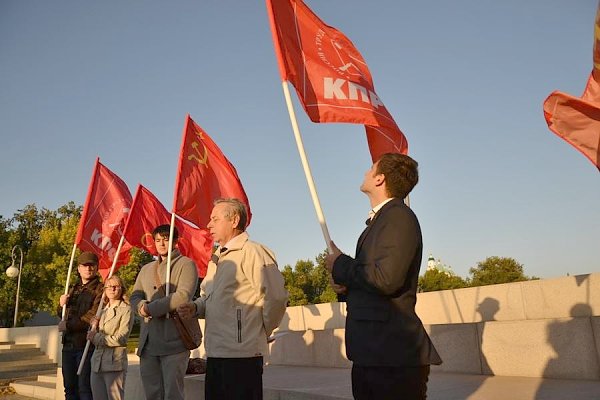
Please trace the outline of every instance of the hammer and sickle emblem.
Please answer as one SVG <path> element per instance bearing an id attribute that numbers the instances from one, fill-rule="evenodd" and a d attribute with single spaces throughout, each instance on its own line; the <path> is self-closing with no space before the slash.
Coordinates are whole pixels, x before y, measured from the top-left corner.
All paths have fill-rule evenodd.
<path id="1" fill-rule="evenodd" d="M 147 248 L 151 248 L 153 244 L 154 240 L 154 239 L 151 233 L 147 232 L 146 232 L 142 235 L 141 240 L 142 245 L 146 247 Z"/>
<path id="2" fill-rule="evenodd" d="M 199 139 L 200 144 L 196 141 L 192 142 L 191 146 L 197 154 L 192 153 L 188 156 L 188 160 L 194 160 L 198 162 L 200 164 L 205 165 L 207 164 L 208 156 L 208 152 L 202 141 L 202 133 L 200 132 L 195 132 Z M 204 154 L 198 149 L 201 144 L 204 151 Z"/>

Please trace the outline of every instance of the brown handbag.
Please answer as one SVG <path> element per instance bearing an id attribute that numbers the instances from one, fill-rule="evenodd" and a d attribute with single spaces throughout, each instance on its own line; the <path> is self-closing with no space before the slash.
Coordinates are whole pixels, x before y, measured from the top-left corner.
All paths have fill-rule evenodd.
<path id="1" fill-rule="evenodd" d="M 177 330 L 185 348 L 189 350 L 193 350 L 200 346 L 202 339 L 202 333 L 197 319 L 195 318 L 184 319 L 179 316 L 176 311 L 173 311 L 168 314 L 173 322 Z M 160 280 L 158 272 L 158 263 L 157 261 L 155 271 L 155 277 L 157 289 L 162 296 L 165 297 L 165 292 Z"/>

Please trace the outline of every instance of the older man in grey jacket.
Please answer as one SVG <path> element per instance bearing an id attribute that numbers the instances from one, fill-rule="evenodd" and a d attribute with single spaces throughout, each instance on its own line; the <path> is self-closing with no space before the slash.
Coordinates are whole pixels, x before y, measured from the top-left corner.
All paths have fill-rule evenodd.
<path id="1" fill-rule="evenodd" d="M 267 350 L 267 338 L 279 324 L 286 310 L 287 292 L 284 287 L 284 279 L 277 266 L 273 252 L 261 244 L 250 240 L 246 231 L 247 213 L 244 204 L 236 199 L 220 199 L 215 202 L 208 228 L 214 240 L 219 246 L 209 264 L 207 274 L 201 285 L 201 296 L 196 300 L 180 306 L 178 311 L 182 317 L 196 317 L 205 318 L 207 365 L 205 395 L 205 400 L 262 400 L 263 355 Z"/>
<path id="2" fill-rule="evenodd" d="M 140 372 L 146 399 L 150 400 L 159 399 L 184 400 L 184 390 L 183 381 L 188 363 L 190 352 L 184 345 L 175 326 L 172 318 L 167 318 L 170 312 L 175 311 L 177 307 L 190 301 L 196 290 L 198 278 L 196 266 L 190 258 L 183 256 L 176 248 L 172 252 L 169 296 L 165 297 L 165 284 L 169 243 L 169 225 L 160 225 L 153 232 L 154 242 L 159 255 L 158 259 L 143 266 L 136 280 L 131 298 L 131 306 L 142 318 L 138 355 L 140 359 Z M 176 227 L 173 234 L 173 249 L 177 243 L 178 235 Z M 199 326 L 193 327 L 198 330 L 199 335 Z"/>

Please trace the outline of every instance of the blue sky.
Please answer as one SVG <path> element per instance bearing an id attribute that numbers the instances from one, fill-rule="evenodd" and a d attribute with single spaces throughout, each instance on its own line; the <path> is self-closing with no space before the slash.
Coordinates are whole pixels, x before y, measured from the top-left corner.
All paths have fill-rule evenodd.
<path id="1" fill-rule="evenodd" d="M 127 182 L 132 192 L 142 182 L 170 209 L 184 119 L 187 112 L 207 131 L 236 167 L 249 196 L 254 216 L 249 234 L 274 249 L 282 266 L 315 257 L 325 246 L 303 174 L 286 109 L 263 1 L 73 1 L 32 2 L 5 0 L 0 3 L 0 216 L 8 217 L 29 203 L 53 210 L 71 200 L 83 204 L 96 155 Z M 599 271 L 600 179 L 594 165 L 547 129 L 541 103 L 554 89 L 580 96 L 592 67 L 593 26 L 597 2 L 590 0 L 511 0 L 405 1 L 311 0 L 306 3 L 327 23 L 341 30 L 355 43 L 370 67 L 377 92 L 409 140 L 409 152 L 420 164 L 421 181 L 411 195 L 411 204 L 422 224 L 425 260 L 430 252 L 464 278 L 476 263 L 491 255 L 512 257 L 523 264 L 527 275 L 550 277 Z M 358 188 L 371 162 L 362 125 L 311 124 L 296 100 L 298 121 L 331 237 L 343 251 L 353 255 L 356 240 L 363 228 L 370 203 Z"/>

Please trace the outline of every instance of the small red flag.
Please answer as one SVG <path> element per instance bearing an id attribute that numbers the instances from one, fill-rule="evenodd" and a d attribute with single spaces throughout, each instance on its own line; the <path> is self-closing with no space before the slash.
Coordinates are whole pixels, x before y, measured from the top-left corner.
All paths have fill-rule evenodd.
<path id="1" fill-rule="evenodd" d="M 545 101 L 543 106 L 545 119 L 550 130 L 577 149 L 594 164 L 600 172 L 600 4 L 596 16 L 595 25 L 593 59 L 594 66 L 589 78 L 584 92 L 580 98 L 558 91 L 553 92 Z"/>
<path id="2" fill-rule="evenodd" d="M 99 256 L 99 271 L 102 277 L 106 278 L 112 266 L 122 234 L 124 225 L 132 203 L 132 196 L 125 182 L 100 162 L 97 158 L 76 236 L 75 242 L 80 250 L 93 252 Z M 114 273 L 122 265 L 126 264 L 129 259 L 129 245 L 124 244 L 118 257 Z"/>
<path id="3" fill-rule="evenodd" d="M 406 154 L 408 150 L 407 140 L 376 93 L 368 66 L 354 45 L 343 33 L 332 27 L 327 25 L 300 0 L 266 0 L 277 59 L 282 80 L 292 82 L 306 112 L 313 122 L 345 122 L 365 125 L 370 152 L 374 162 L 384 153 L 390 152 Z"/>
<path id="4" fill-rule="evenodd" d="M 144 186 L 139 185 L 135 194 L 130 213 L 124 231 L 125 238 L 130 245 L 144 250 L 153 255 L 158 255 L 151 232 L 159 225 L 170 224 L 171 215 L 158 199 Z M 206 274 L 208 261 L 212 253 L 212 240 L 207 230 L 196 228 L 176 218 L 175 223 L 179 234 L 178 247 L 182 254 L 191 258 L 196 264 L 199 276 L 203 278 Z"/>
<path id="5" fill-rule="evenodd" d="M 247 206 L 248 217 L 247 226 L 252 218 L 248 199 L 235 169 L 215 143 L 201 127 L 194 122 L 188 114 L 186 118 L 180 155 L 174 195 L 173 212 L 177 215 L 201 228 L 207 227 L 214 200 L 221 198 L 237 198 Z"/>

